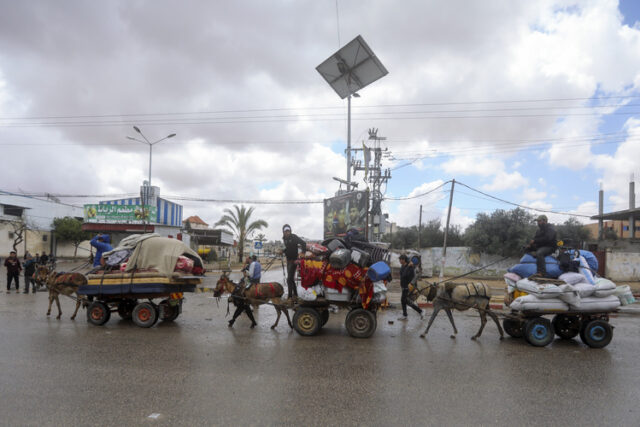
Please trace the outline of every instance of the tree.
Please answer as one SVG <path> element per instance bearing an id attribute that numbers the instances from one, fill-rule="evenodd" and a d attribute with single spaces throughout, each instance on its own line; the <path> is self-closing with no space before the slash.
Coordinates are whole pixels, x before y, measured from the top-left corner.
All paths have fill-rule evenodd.
<path id="1" fill-rule="evenodd" d="M 19 244 L 23 242 L 25 236 L 25 232 L 30 229 L 29 225 L 27 223 L 21 216 L 18 220 L 4 220 L 0 221 L 0 223 L 7 223 L 12 227 L 13 241 L 12 245 L 13 251 L 18 252 L 17 248 Z"/>
<path id="2" fill-rule="evenodd" d="M 92 237 L 90 233 L 82 230 L 82 221 L 68 216 L 63 218 L 55 218 L 53 222 L 54 234 L 57 240 L 63 242 L 69 242 L 73 244 L 74 248 L 74 259 L 76 256 L 79 245 L 84 241 L 88 240 Z"/>
<path id="3" fill-rule="evenodd" d="M 221 218 L 215 225 L 224 227 L 237 237 L 239 248 L 238 254 L 239 262 L 243 262 L 244 248 L 244 243 L 248 235 L 254 231 L 259 230 L 265 227 L 268 227 L 268 223 L 263 220 L 258 220 L 251 222 L 251 216 L 254 211 L 253 207 L 248 209 L 243 206 L 240 207 L 233 205 L 234 210 L 228 209 L 224 209 L 225 214 Z"/>
<path id="4" fill-rule="evenodd" d="M 565 246 L 568 246 L 577 248 L 581 247 L 583 242 L 587 241 L 592 239 L 591 232 L 581 223 L 574 217 L 571 217 L 561 225 L 557 225 L 557 239 L 563 241 Z"/>
<path id="5" fill-rule="evenodd" d="M 400 249 L 417 248 L 418 244 L 418 229 L 416 225 L 409 227 L 398 227 L 398 231 L 391 236 L 390 234 L 383 236 L 382 241 L 391 243 L 391 248 Z M 423 225 L 420 234 L 421 239 L 420 244 L 422 248 L 429 247 L 442 247 L 444 240 L 444 230 L 439 219 L 434 219 Z M 464 245 L 463 234 L 459 225 L 450 225 L 447 240 L 447 246 L 451 247 L 456 246 Z"/>
<path id="6" fill-rule="evenodd" d="M 500 255 L 505 256 L 513 256 L 521 254 L 523 247 L 527 245 L 535 233 L 534 216 L 520 208 L 517 208 L 510 211 L 501 210 L 497 210 L 489 215 L 482 213 L 477 215 L 475 223 L 468 227 L 465 233 L 464 239 L 467 245 L 471 247 L 474 251 Z"/>

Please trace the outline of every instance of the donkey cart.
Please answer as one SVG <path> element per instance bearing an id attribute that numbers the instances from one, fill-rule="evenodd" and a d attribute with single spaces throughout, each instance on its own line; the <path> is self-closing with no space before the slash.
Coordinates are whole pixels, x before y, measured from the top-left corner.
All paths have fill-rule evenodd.
<path id="1" fill-rule="evenodd" d="M 592 348 L 602 348 L 608 345 L 613 337 L 613 328 L 609 323 L 609 312 L 559 311 L 549 311 L 542 312 L 530 311 L 514 312 L 503 320 L 504 330 L 511 336 L 515 338 L 524 338 L 529 344 L 539 347 L 543 347 L 554 341 L 554 335 L 566 340 L 572 339 L 578 335 L 585 344 Z M 542 316 L 551 314 L 555 315 L 552 320 Z"/>
<path id="2" fill-rule="evenodd" d="M 145 328 L 153 326 L 158 320 L 173 321 L 182 313 L 183 292 L 194 292 L 197 285 L 201 283 L 201 278 L 197 276 L 174 275 L 170 278 L 159 276 L 155 273 L 122 273 L 105 275 L 99 274 L 88 275 L 88 284 L 79 287 L 78 294 L 84 296 L 89 300 L 87 311 L 87 321 L 92 324 L 100 326 L 109 321 L 112 312 L 117 312 L 122 319 L 132 319 L 137 326 Z M 160 303 L 155 303 L 153 299 L 161 299 Z"/>

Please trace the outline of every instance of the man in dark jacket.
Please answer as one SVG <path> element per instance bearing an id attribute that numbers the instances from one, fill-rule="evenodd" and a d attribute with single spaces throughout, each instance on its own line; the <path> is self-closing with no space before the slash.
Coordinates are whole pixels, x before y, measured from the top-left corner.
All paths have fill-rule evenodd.
<path id="1" fill-rule="evenodd" d="M 398 320 L 407 320 L 408 316 L 407 311 L 407 305 L 420 314 L 421 319 L 424 319 L 423 312 L 419 307 L 409 300 L 409 291 L 408 287 L 415 276 L 414 266 L 409 261 L 407 255 L 403 254 L 398 257 L 401 265 L 400 274 L 400 283 L 402 291 L 401 298 L 401 302 L 403 314 Z"/>
<path id="2" fill-rule="evenodd" d="M 287 261 L 287 274 L 288 298 L 297 297 L 297 291 L 295 281 L 295 275 L 297 266 L 296 262 L 298 258 L 298 248 L 300 247 L 304 253 L 306 250 L 306 243 L 299 237 L 291 232 L 291 228 L 287 223 L 283 227 L 283 240 L 285 247 L 284 251 Z"/>
<path id="3" fill-rule="evenodd" d="M 36 293 L 36 283 L 33 277 L 35 273 L 36 269 L 36 262 L 30 254 L 27 254 L 26 260 L 24 263 L 25 273 L 24 271 L 25 281 L 25 288 L 24 293 L 28 295 L 30 286 L 30 284 L 32 289 L 32 293 Z"/>
<path id="4" fill-rule="evenodd" d="M 19 291 L 19 276 L 22 269 L 21 264 L 19 260 L 15 251 L 11 251 L 9 257 L 5 260 L 4 265 L 7 269 L 7 293 L 11 293 L 10 292 L 11 281 L 15 281 L 16 291 Z"/>
<path id="5" fill-rule="evenodd" d="M 536 257 L 537 269 L 537 273 L 543 277 L 546 277 L 546 266 L 545 257 L 553 253 L 557 247 L 557 238 L 556 231 L 553 225 L 549 224 L 546 215 L 540 215 L 536 220 L 538 228 L 534 237 L 530 242 L 527 248 Z"/>

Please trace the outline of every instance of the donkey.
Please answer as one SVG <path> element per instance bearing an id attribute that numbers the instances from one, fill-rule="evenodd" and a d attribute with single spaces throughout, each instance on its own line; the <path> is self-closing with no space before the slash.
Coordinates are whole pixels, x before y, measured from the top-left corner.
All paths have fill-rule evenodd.
<path id="1" fill-rule="evenodd" d="M 243 285 L 232 282 L 228 276 L 228 272 L 224 272 L 216 284 L 214 291 L 214 296 L 219 297 L 226 291 L 241 300 L 236 311 L 233 316 L 232 320 L 228 323 L 231 327 L 236 319 L 242 312 L 247 304 L 250 304 L 258 306 L 270 302 L 273 304 L 277 312 L 277 317 L 275 322 L 270 329 L 276 329 L 283 311 L 290 327 L 293 328 L 288 311 L 284 306 L 281 298 L 284 293 L 284 290 L 281 284 L 275 282 L 254 284 L 247 288 L 239 289 Z M 255 322 L 252 318 L 252 329 L 255 325 Z M 250 311 L 246 312 L 249 316 Z"/>
<path id="2" fill-rule="evenodd" d="M 477 309 L 480 315 L 481 323 L 479 331 L 470 339 L 474 340 L 480 337 L 487 321 L 486 316 L 488 314 L 493 319 L 497 326 L 499 331 L 501 341 L 504 337 L 503 330 L 495 313 L 491 312 L 489 304 L 491 295 L 489 287 L 483 283 L 459 283 L 448 282 L 437 284 L 431 284 L 425 288 L 419 289 L 419 293 L 425 296 L 428 301 L 433 301 L 433 312 L 430 318 L 426 329 L 420 337 L 425 338 L 435 318 L 440 310 L 444 309 L 453 327 L 454 333 L 451 337 L 453 339 L 458 332 L 454 322 L 451 310 L 455 309 L 460 311 L 464 311 L 471 308 Z"/>
<path id="3" fill-rule="evenodd" d="M 75 293 L 76 307 L 71 319 L 74 320 L 76 316 L 80 306 L 84 300 L 77 292 L 80 285 L 86 285 L 87 283 L 85 276 L 79 273 L 57 273 L 46 266 L 42 265 L 35 270 L 34 278 L 39 285 L 45 285 L 49 291 L 49 303 L 46 315 L 50 316 L 53 301 L 55 300 L 59 313 L 56 319 L 60 319 L 62 314 L 59 298 L 60 294 L 70 296 Z"/>

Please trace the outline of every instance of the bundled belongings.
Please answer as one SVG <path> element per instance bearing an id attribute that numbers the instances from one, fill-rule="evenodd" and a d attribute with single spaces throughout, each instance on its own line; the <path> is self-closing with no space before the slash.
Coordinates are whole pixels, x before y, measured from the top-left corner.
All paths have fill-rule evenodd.
<path id="1" fill-rule="evenodd" d="M 525 254 L 518 264 L 508 269 L 508 271 L 516 274 L 522 277 L 529 277 L 537 272 L 536 259 L 535 257 L 529 254 Z M 549 255 L 550 256 L 545 257 L 547 277 L 556 278 L 564 272 L 560 268 L 559 263 L 557 259 Z"/>
<path id="2" fill-rule="evenodd" d="M 614 292 L 614 295 L 618 297 L 622 305 L 626 305 L 635 303 L 636 301 L 632 293 L 631 289 L 629 285 L 621 285 L 623 286 L 618 286 Z"/>
<path id="3" fill-rule="evenodd" d="M 332 267 L 338 269 L 342 269 L 346 267 L 351 261 L 351 251 L 345 248 L 341 248 L 332 252 L 329 257 L 329 261 Z"/>
<path id="4" fill-rule="evenodd" d="M 306 247 L 307 251 L 311 252 L 313 255 L 317 256 L 321 256 L 325 255 L 329 253 L 329 249 L 326 247 L 320 244 L 311 242 L 307 242 Z"/>
<path id="5" fill-rule="evenodd" d="M 364 251 L 354 247 L 351 250 L 351 261 L 357 265 L 364 268 L 369 266 L 370 262 L 370 255 Z"/>

